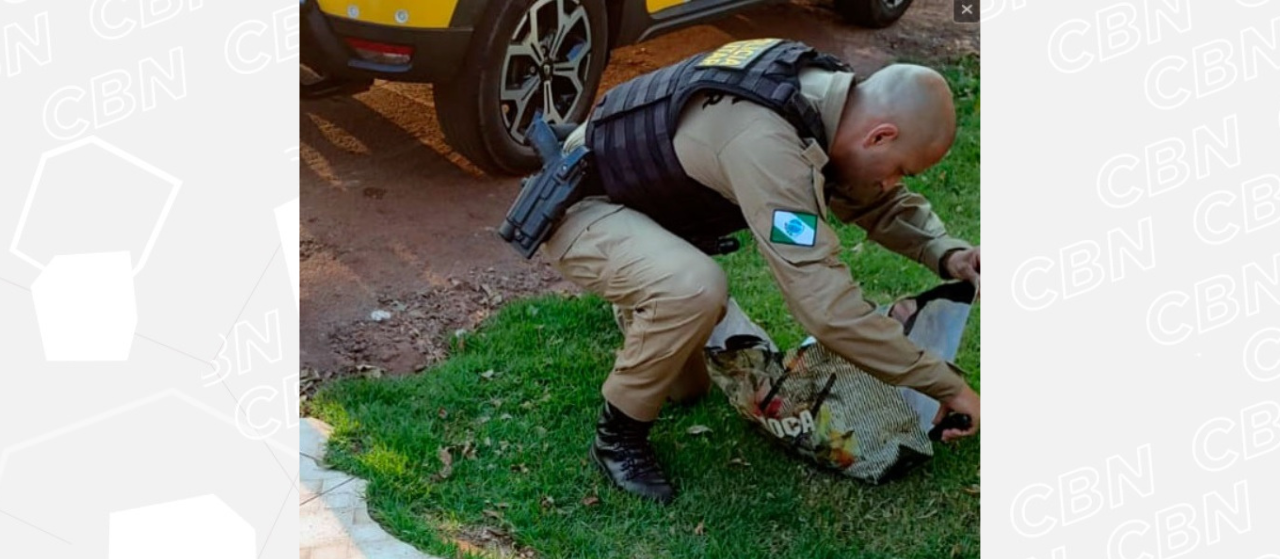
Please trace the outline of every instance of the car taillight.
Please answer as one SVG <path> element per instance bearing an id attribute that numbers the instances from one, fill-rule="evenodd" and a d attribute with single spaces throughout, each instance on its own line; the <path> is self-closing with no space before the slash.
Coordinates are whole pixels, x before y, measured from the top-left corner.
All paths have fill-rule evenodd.
<path id="1" fill-rule="evenodd" d="M 362 59 L 372 62 L 383 64 L 398 65 L 408 64 L 413 53 L 413 47 L 383 43 L 348 37 L 346 41 Z"/>

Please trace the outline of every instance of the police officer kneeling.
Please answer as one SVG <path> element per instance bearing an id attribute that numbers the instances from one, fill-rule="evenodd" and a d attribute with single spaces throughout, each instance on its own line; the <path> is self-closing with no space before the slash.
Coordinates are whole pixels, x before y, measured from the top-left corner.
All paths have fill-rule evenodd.
<path id="1" fill-rule="evenodd" d="M 936 71 L 914 65 L 889 65 L 858 84 L 845 64 L 798 42 L 766 39 L 736 42 L 620 84 L 600 98 L 588 121 L 569 135 L 562 150 L 587 165 L 581 180 L 572 196 L 550 196 L 566 207 L 542 208 L 546 223 L 559 221 L 534 238 L 522 231 L 526 256 L 545 239 L 544 254 L 564 277 L 614 303 L 625 335 L 624 346 L 603 386 L 604 403 L 590 455 L 603 472 L 621 489 L 666 503 L 675 496 L 647 438 L 665 400 L 689 402 L 707 393 L 711 385 L 701 349 L 726 309 L 727 287 L 723 270 L 708 256 L 724 246 L 716 240 L 743 228 L 751 230 L 796 320 L 826 347 L 889 384 L 911 387 L 941 402 L 939 418 L 950 412 L 970 415 L 972 427 L 944 432 L 946 441 L 976 433 L 980 420 L 979 398 L 952 365 L 911 344 L 898 321 L 876 313 L 839 259 L 839 240 L 823 219 L 829 213 L 865 229 L 870 239 L 935 271 L 941 276 L 979 283 L 980 249 L 948 235 L 926 200 L 900 186 L 901 178 L 922 172 L 939 161 L 954 142 L 955 116 L 948 85 Z M 557 171 L 548 168 L 529 180 L 504 228 L 504 238 L 523 225 L 537 178 Z"/>

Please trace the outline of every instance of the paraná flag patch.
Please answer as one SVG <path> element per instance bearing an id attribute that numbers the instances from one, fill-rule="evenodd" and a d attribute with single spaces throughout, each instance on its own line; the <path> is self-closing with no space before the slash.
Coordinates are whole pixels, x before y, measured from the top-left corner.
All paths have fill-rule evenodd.
<path id="1" fill-rule="evenodd" d="M 814 246 L 817 232 L 817 218 L 816 214 L 784 210 L 774 210 L 770 241 L 777 244 L 785 244 L 803 246 Z"/>

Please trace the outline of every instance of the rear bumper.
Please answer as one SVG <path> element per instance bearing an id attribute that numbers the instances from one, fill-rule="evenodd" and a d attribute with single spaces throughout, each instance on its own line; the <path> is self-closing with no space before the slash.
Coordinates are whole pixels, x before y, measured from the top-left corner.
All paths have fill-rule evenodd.
<path id="1" fill-rule="evenodd" d="M 310 0 L 302 5 L 302 40 L 303 62 L 314 69 L 331 76 L 347 78 L 377 78 L 395 81 L 428 82 L 446 81 L 458 72 L 464 62 L 473 29 L 410 29 L 358 22 L 326 15 Z M 393 65 L 376 63 L 360 58 L 344 39 L 348 37 L 370 41 L 413 47 L 413 53 L 408 64 Z"/>

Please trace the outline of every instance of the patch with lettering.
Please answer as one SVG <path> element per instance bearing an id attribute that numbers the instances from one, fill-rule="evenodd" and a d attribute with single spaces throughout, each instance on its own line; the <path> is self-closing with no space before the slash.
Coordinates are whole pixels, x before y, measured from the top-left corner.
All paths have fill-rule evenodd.
<path id="1" fill-rule="evenodd" d="M 755 39 L 728 43 L 707 55 L 696 66 L 701 67 L 721 67 L 741 69 L 768 49 L 781 42 L 781 39 Z"/>
<path id="2" fill-rule="evenodd" d="M 774 210 L 770 239 L 770 243 L 783 244 L 812 247 L 815 243 L 817 232 L 817 214 L 784 210 Z"/>

